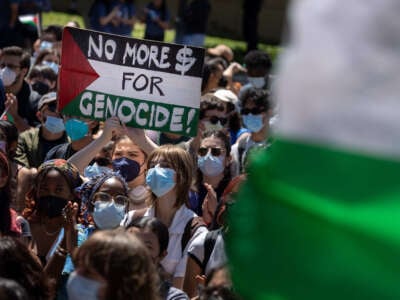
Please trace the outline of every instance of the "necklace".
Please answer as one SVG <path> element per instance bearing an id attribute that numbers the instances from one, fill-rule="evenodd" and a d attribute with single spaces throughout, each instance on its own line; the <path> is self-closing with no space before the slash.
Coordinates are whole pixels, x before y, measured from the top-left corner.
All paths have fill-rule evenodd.
<path id="1" fill-rule="evenodd" d="M 60 228 L 58 229 L 55 230 L 57 231 L 51 232 L 47 231 L 46 227 L 44 223 L 41 223 L 41 226 L 46 235 L 51 236 L 53 236 L 57 234 L 60 230 Z"/>

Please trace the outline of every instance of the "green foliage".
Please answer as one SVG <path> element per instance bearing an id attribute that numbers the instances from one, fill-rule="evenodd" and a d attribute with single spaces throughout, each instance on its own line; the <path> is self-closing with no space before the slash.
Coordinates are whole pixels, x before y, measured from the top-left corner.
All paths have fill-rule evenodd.
<path id="1" fill-rule="evenodd" d="M 231 47 L 234 52 L 235 56 L 235 60 L 239 62 L 243 62 L 243 58 L 245 54 L 246 48 L 246 44 L 244 41 L 228 39 L 226 38 L 211 36 L 207 36 L 205 42 L 205 47 L 209 48 L 215 46 L 219 44 L 225 44 L 230 47 Z M 78 15 L 71 15 L 66 13 L 56 12 L 50 12 L 48 13 L 43 13 L 43 27 L 47 26 L 51 24 L 65 25 L 69 21 L 73 20 L 78 22 L 84 29 L 84 22 L 82 17 Z M 273 62 L 277 57 L 281 50 L 281 47 L 277 46 L 272 46 L 264 44 L 259 44 L 259 49 L 266 51 L 270 55 Z M 134 26 L 134 30 L 132 36 L 136 38 L 142 38 L 144 35 L 144 24 L 138 23 Z M 175 32 L 174 30 L 167 30 L 166 35 L 165 42 L 173 42 L 174 38 Z"/>

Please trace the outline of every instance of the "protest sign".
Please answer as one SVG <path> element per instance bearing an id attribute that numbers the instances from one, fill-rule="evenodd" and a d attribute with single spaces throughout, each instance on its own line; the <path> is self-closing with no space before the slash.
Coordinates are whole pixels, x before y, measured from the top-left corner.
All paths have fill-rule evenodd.
<path id="1" fill-rule="evenodd" d="M 195 47 L 136 39 L 76 28 L 66 27 L 63 33 L 59 96 L 59 105 L 64 114 L 100 120 L 104 120 L 112 116 L 117 116 L 128 126 L 143 128 L 192 136 L 196 135 L 201 91 L 201 80 L 204 57 L 204 49 Z"/>

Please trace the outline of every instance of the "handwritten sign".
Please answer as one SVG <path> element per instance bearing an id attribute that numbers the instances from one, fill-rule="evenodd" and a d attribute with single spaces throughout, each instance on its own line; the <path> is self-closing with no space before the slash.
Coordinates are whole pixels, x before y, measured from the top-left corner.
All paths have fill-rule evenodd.
<path id="1" fill-rule="evenodd" d="M 204 58 L 204 49 L 195 47 L 129 38 L 99 32 L 66 27 L 63 34 L 59 96 L 59 105 L 64 114 L 100 120 L 104 120 L 112 116 L 118 116 L 125 125 L 192 136 L 196 135 L 200 102 L 202 69 Z"/>

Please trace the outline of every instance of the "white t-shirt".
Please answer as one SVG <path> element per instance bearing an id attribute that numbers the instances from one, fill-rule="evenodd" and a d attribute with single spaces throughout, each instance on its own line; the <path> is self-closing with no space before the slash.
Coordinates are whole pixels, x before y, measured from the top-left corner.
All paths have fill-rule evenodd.
<path id="1" fill-rule="evenodd" d="M 203 233 L 209 232 L 205 226 L 199 227 L 188 242 L 183 252 L 182 249 L 181 242 L 186 224 L 193 218 L 198 216 L 184 205 L 182 205 L 175 214 L 171 225 L 168 229 L 169 233 L 169 242 L 167 250 L 168 254 L 161 262 L 164 270 L 175 277 L 184 277 L 186 269 L 187 257 L 187 250 L 196 237 Z M 132 219 L 133 219 L 135 211 L 130 211 L 122 222 L 121 224 L 129 224 Z M 144 216 L 150 217 L 154 217 L 154 208 L 152 207 L 145 212 Z"/>
<path id="2" fill-rule="evenodd" d="M 225 252 L 224 241 L 222 235 L 218 234 L 214 247 L 210 255 L 209 259 L 205 268 L 205 275 L 208 275 L 210 271 L 214 269 L 222 266 L 227 263 L 227 257 Z M 188 249 L 188 253 L 196 258 L 197 261 L 203 264 L 205 257 L 205 244 L 207 232 L 204 232 L 196 238 L 190 245 Z"/>

